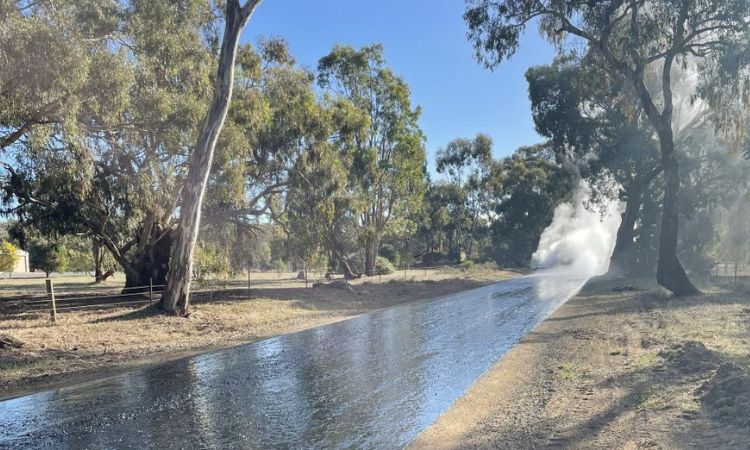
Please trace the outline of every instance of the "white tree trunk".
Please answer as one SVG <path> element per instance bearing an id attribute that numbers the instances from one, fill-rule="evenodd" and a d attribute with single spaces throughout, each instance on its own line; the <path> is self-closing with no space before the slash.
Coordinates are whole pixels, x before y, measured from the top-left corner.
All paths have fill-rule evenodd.
<path id="1" fill-rule="evenodd" d="M 177 234 L 172 248 L 165 290 L 161 303 L 162 308 L 166 311 L 182 315 L 187 315 L 190 302 L 190 287 L 193 253 L 199 230 L 202 203 L 213 158 L 215 146 L 227 114 L 231 98 L 234 79 L 234 66 L 240 36 L 245 24 L 261 0 L 249 0 L 243 7 L 238 0 L 228 0 L 226 7 L 226 19 L 216 78 L 214 95 L 211 107 L 204 121 L 194 150 L 191 156 L 187 178 L 183 190 Z"/>

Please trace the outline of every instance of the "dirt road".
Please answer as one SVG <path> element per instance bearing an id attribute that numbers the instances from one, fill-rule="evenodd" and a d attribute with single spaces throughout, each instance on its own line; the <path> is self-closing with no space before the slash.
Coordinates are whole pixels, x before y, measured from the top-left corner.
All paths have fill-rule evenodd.
<path id="1" fill-rule="evenodd" d="M 538 448 L 675 448 L 748 448 L 750 444 L 750 421 L 746 418 L 750 405 L 750 298 L 747 292 L 715 292 L 705 296 L 685 299 L 673 299 L 658 291 L 612 292 L 612 285 L 596 283 L 562 307 L 489 371 L 458 401 L 412 444 L 412 448 L 492 448 L 515 449 Z"/>

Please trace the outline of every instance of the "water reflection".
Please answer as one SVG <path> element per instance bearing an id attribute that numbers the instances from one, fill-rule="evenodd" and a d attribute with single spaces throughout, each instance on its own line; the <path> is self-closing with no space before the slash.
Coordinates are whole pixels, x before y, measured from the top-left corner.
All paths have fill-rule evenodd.
<path id="1" fill-rule="evenodd" d="M 508 281 L 446 298 L 383 310 L 348 321 L 76 386 L 0 403 L 0 447 L 109 448 L 223 448 L 249 447 L 386 448 L 403 446 L 425 428 L 516 342 L 581 287 L 583 281 L 558 274 L 544 274 Z"/>

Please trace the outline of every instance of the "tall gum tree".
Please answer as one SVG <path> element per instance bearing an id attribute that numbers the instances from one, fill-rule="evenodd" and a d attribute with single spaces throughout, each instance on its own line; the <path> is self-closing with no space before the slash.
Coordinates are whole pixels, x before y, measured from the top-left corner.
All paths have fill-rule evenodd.
<path id="1" fill-rule="evenodd" d="M 537 132 L 549 138 L 558 160 L 578 167 L 581 175 L 594 181 L 603 176 L 612 175 L 618 184 L 619 195 L 625 206 L 610 263 L 609 276 L 618 276 L 630 273 L 646 274 L 656 268 L 637 260 L 639 255 L 635 248 L 636 222 L 642 218 L 641 207 L 651 184 L 661 172 L 657 146 L 647 126 L 643 126 L 642 110 L 621 77 L 601 70 L 601 66 L 572 55 L 558 57 L 551 65 L 532 67 L 527 71 L 526 76 L 529 86 L 532 114 Z"/>
<path id="2" fill-rule="evenodd" d="M 190 289 L 194 251 L 200 225 L 201 209 L 213 159 L 215 147 L 228 110 L 233 88 L 235 63 L 240 35 L 244 26 L 261 0 L 249 0 L 243 5 L 237 0 L 227 0 L 224 29 L 219 57 L 212 103 L 199 133 L 196 145 L 190 157 L 186 183 L 183 187 L 177 231 L 170 255 L 170 260 L 165 289 L 160 306 L 166 311 L 182 315 L 187 315 L 190 303 Z"/>
<path id="3" fill-rule="evenodd" d="M 320 60 L 318 66 L 320 87 L 331 89 L 334 94 L 346 99 L 358 110 L 367 115 L 368 123 L 364 132 L 355 138 L 353 145 L 346 145 L 340 150 L 351 158 L 349 189 L 354 193 L 360 205 L 360 238 L 364 251 L 364 270 L 367 275 L 375 274 L 376 259 L 382 238 L 385 233 L 408 225 L 408 212 L 419 208 L 424 188 L 426 159 L 424 145 L 424 137 L 417 123 L 421 110 L 411 106 L 410 92 L 406 82 L 385 66 L 382 45 L 373 45 L 357 50 L 349 46 L 336 46 L 331 53 Z"/>
<path id="4" fill-rule="evenodd" d="M 464 17 L 470 29 L 468 35 L 476 50 L 476 57 L 489 68 L 494 68 L 517 51 L 521 34 L 528 24 L 537 21 L 543 33 L 552 41 L 562 46 L 568 38 L 580 39 L 605 62 L 630 82 L 659 140 L 661 162 L 664 173 L 664 193 L 657 268 L 657 281 L 677 296 L 701 293 L 689 279 L 677 255 L 680 178 L 678 160 L 675 149 L 673 123 L 673 74 L 689 54 L 704 63 L 716 60 L 727 51 L 729 43 L 745 41 L 749 30 L 750 4 L 745 0 L 604 0 L 595 2 L 575 0 L 468 0 Z M 651 65 L 658 67 L 661 77 L 658 87 L 649 89 L 644 75 Z"/>
<path id="5" fill-rule="evenodd" d="M 126 274 L 126 286 L 145 286 L 152 278 L 156 284 L 163 284 L 170 247 L 170 232 L 186 148 L 204 111 L 199 102 L 209 85 L 203 29 L 211 24 L 208 4 L 197 2 L 178 4 L 170 2 L 68 2 L 3 2 L 2 9 L 8 19 L 3 25 L 0 59 L 15 59 L 16 64 L 2 65 L 0 72 L 0 111 L 0 132 L 3 136 L 4 170 L 2 181 L 4 213 L 15 215 L 22 227 L 34 227 L 48 236 L 72 234 L 89 236 L 111 253 Z"/>
<path id="6" fill-rule="evenodd" d="M 488 217 L 488 192 L 486 184 L 492 164 L 492 140 L 488 135 L 479 133 L 474 139 L 459 138 L 452 141 L 444 148 L 439 150 L 436 157 L 436 169 L 438 173 L 448 174 L 450 185 L 458 201 L 449 203 L 453 208 L 451 219 L 454 230 L 455 239 L 454 258 L 460 261 L 464 252 L 467 258 L 473 257 L 474 243 L 478 241 L 477 234 L 482 217 Z"/>

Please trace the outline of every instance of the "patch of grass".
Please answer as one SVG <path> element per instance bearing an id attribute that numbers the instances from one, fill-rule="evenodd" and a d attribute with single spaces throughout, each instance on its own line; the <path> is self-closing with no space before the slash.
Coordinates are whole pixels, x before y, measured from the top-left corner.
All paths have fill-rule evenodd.
<path id="1" fill-rule="evenodd" d="M 648 410 L 661 409 L 664 405 L 664 392 L 656 388 L 652 388 L 642 393 L 637 397 L 635 406 L 637 410 Z"/>
<path id="2" fill-rule="evenodd" d="M 640 411 L 652 410 L 662 410 L 674 407 L 684 412 L 695 412 L 697 409 L 697 404 L 690 393 L 685 392 L 685 386 L 679 384 L 672 386 L 653 386 L 642 392 L 636 397 L 635 408 Z"/>
<path id="3" fill-rule="evenodd" d="M 562 363 L 558 368 L 558 376 L 562 379 L 568 381 L 573 381 L 578 380 L 584 377 L 589 374 L 589 370 L 583 366 L 571 363 Z"/>
<path id="4" fill-rule="evenodd" d="M 659 358 L 657 350 L 648 350 L 650 351 L 645 351 L 631 357 L 630 360 L 631 366 L 636 369 L 644 369 L 649 368 L 655 366 Z"/>

